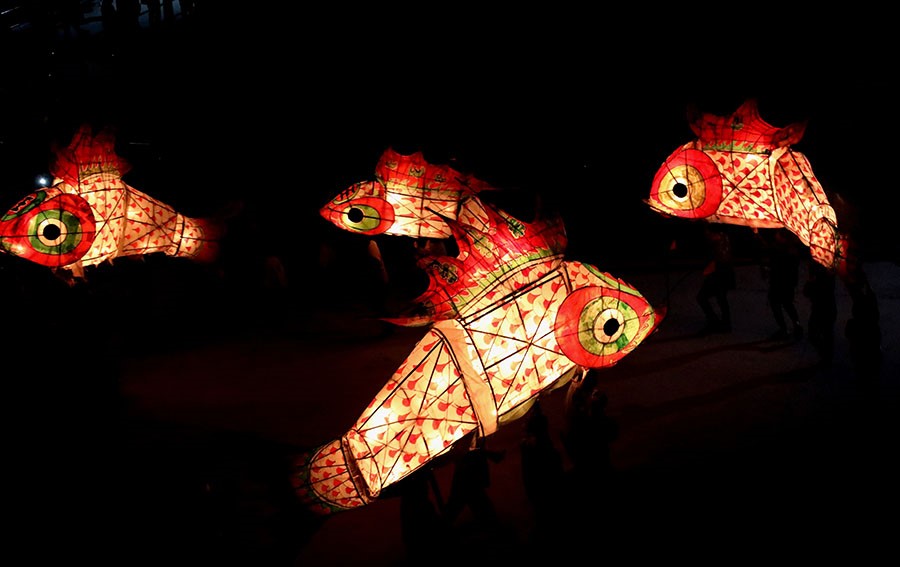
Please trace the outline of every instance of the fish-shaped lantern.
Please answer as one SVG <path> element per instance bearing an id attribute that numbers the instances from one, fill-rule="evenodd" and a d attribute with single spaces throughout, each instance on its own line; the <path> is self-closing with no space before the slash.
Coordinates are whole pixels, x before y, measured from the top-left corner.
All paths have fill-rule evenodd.
<path id="1" fill-rule="evenodd" d="M 389 147 L 381 156 L 376 166 L 374 179 L 353 184 L 320 209 L 320 215 L 333 224 L 347 231 L 372 236 L 383 234 L 427 238 L 445 239 L 451 237 L 451 230 L 445 219 L 456 219 L 460 202 L 464 197 L 495 188 L 470 175 L 464 174 L 447 165 L 437 165 L 427 162 L 421 152 L 404 155 Z"/>
<path id="2" fill-rule="evenodd" d="M 205 262 L 215 260 L 224 226 L 217 220 L 188 218 L 167 205 L 129 186 L 121 178 L 131 167 L 115 153 L 113 133 L 107 129 L 95 135 L 90 125 L 82 125 L 68 146 L 57 151 L 51 169 L 54 179 L 49 187 L 40 189 L 24 197 L 0 218 L 0 250 L 56 270 L 68 270 L 73 276 L 84 277 L 84 268 L 118 257 L 158 253 Z"/>
<path id="3" fill-rule="evenodd" d="M 566 240 L 564 225 L 556 218 L 525 223 L 471 195 L 461 200 L 457 219 L 444 219 L 458 243 L 458 257 L 436 256 L 421 259 L 430 279 L 428 290 L 418 298 L 427 313 L 421 320 L 394 321 L 403 324 L 431 324 L 430 328 L 345 435 L 322 445 L 295 461 L 294 487 L 302 501 L 317 513 L 326 514 L 361 507 L 375 501 L 383 491 L 446 452 L 466 435 L 487 436 L 524 414 L 539 396 L 567 383 L 579 372 L 612 366 L 638 346 L 659 324 L 665 311 L 654 309 L 639 291 L 622 280 L 590 265 L 564 259 Z"/>
<path id="4" fill-rule="evenodd" d="M 838 232 L 836 213 L 805 155 L 791 148 L 804 134 L 807 123 L 797 123 L 781 128 L 770 125 L 760 117 L 756 100 L 748 99 L 729 117 L 700 112 L 691 117 L 690 125 L 697 138 L 677 148 L 663 163 L 654 176 L 647 204 L 654 210 L 667 216 L 760 228 L 787 228 L 807 246 L 813 259 L 829 269 L 840 271 L 846 256 L 847 238 Z"/>

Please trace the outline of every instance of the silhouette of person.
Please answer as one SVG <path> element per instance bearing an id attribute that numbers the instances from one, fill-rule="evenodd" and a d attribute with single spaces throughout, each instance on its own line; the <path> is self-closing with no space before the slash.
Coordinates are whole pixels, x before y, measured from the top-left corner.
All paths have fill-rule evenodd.
<path id="1" fill-rule="evenodd" d="M 176 20 L 174 5 L 174 0 L 162 0 L 162 21 L 168 23 L 172 23 Z"/>
<path id="2" fill-rule="evenodd" d="M 496 525 L 498 518 L 494 505 L 487 490 L 490 486 L 490 462 L 499 462 L 504 456 L 503 451 L 492 451 L 487 448 L 485 438 L 477 433 L 473 435 L 471 444 L 466 452 L 456 460 L 451 481 L 451 487 L 444 509 L 444 518 L 448 525 L 453 525 L 457 520 L 464 509 L 468 508 L 472 513 L 475 523 L 482 528 L 490 528 Z"/>
<path id="3" fill-rule="evenodd" d="M 872 380 L 879 374 L 882 362 L 880 316 L 877 299 L 864 272 L 860 267 L 846 284 L 852 301 L 851 312 L 851 317 L 845 324 L 845 336 L 848 341 L 850 359 L 863 386 L 872 386 Z"/>
<path id="4" fill-rule="evenodd" d="M 197 6 L 197 0 L 180 0 L 180 13 L 182 18 L 188 17 L 195 13 Z"/>
<path id="5" fill-rule="evenodd" d="M 615 471 L 612 457 L 610 444 L 618 438 L 619 432 L 618 423 L 607 414 L 608 398 L 607 394 L 595 386 L 592 392 L 589 407 L 590 427 L 593 434 L 596 450 L 588 454 L 592 456 L 588 462 L 598 477 L 608 479 Z"/>
<path id="6" fill-rule="evenodd" d="M 410 560 L 416 560 L 433 551 L 435 545 L 442 541 L 445 533 L 443 520 L 440 513 L 440 498 L 436 489 L 437 483 L 433 470 L 430 466 L 425 466 L 412 474 L 402 481 L 400 506 L 401 528 L 401 536 Z"/>
<path id="7" fill-rule="evenodd" d="M 728 293 L 736 288 L 736 280 L 730 238 L 725 227 L 717 224 L 707 224 L 704 228 L 704 233 L 709 250 L 710 259 L 704 268 L 702 281 L 696 299 L 706 318 L 706 326 L 700 331 L 701 336 L 711 333 L 727 333 L 731 331 L 732 321 Z M 718 310 L 713 307 L 713 299 Z"/>
<path id="8" fill-rule="evenodd" d="M 141 4 L 140 0 L 116 0 L 115 5 L 117 18 L 116 29 L 121 34 L 127 34 L 138 30 L 140 26 Z"/>
<path id="9" fill-rule="evenodd" d="M 556 447 L 550 434 L 549 421 L 540 404 L 540 400 L 536 400 L 530 410 L 525 424 L 524 435 L 520 443 L 521 459 L 521 470 L 524 489 L 533 511 L 535 523 L 535 536 L 552 540 L 564 500 L 560 497 L 563 491 L 562 486 L 565 472 L 562 455 Z"/>
<path id="10" fill-rule="evenodd" d="M 117 24 L 117 18 L 118 18 L 114 0 L 101 0 L 101 21 L 104 32 L 109 33 L 115 32 Z"/>
<path id="11" fill-rule="evenodd" d="M 589 411 L 590 393 L 596 385 L 596 375 L 592 372 L 588 371 L 572 379 L 568 386 L 565 403 L 565 425 L 562 435 L 563 447 L 570 460 L 574 463 L 579 462 L 582 447 L 577 436 L 582 432 L 580 427 Z"/>
<path id="12" fill-rule="evenodd" d="M 162 23 L 162 5 L 161 0 L 141 0 L 141 4 L 146 5 L 148 12 L 148 23 L 150 27 L 156 27 Z"/>
<path id="13" fill-rule="evenodd" d="M 763 278 L 768 280 L 767 299 L 778 329 L 768 339 L 773 340 L 784 340 L 792 336 L 798 340 L 804 335 L 795 302 L 796 291 L 799 280 L 800 253 L 798 243 L 793 233 L 783 228 L 779 228 L 764 238 L 765 252 L 762 267 Z M 791 321 L 790 334 L 785 316 Z"/>
<path id="14" fill-rule="evenodd" d="M 817 352 L 822 365 L 827 366 L 832 363 L 834 355 L 834 328 L 837 317 L 837 307 L 835 293 L 835 284 L 836 278 L 834 273 L 816 261 L 810 259 L 807 280 L 803 287 L 803 294 L 810 302 L 810 312 L 808 320 L 808 336 L 809 340 Z"/>
<path id="15" fill-rule="evenodd" d="M 63 35 L 67 38 L 76 38 L 84 33 L 81 27 L 84 19 L 82 4 L 79 0 L 55 0 L 51 2 L 47 2 L 50 6 L 62 29 Z"/>
<path id="16" fill-rule="evenodd" d="M 274 251 L 268 251 L 262 260 L 262 266 L 261 287 L 257 290 L 261 299 L 259 303 L 261 320 L 269 329 L 283 329 L 291 320 L 293 316 L 293 307 L 291 299 L 290 287 L 286 267 L 281 255 Z"/>
<path id="17" fill-rule="evenodd" d="M 617 422 L 607 415 L 608 396 L 599 388 L 595 370 L 589 370 L 567 400 L 567 427 L 564 438 L 564 446 L 573 464 L 572 472 L 576 481 L 592 482 L 609 479 L 614 471 L 611 455 L 611 442 L 618 438 L 619 431 Z"/>

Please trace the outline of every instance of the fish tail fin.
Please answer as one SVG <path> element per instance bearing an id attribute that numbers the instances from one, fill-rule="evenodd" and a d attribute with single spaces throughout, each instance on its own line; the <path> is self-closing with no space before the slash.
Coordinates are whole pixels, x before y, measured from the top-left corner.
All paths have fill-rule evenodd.
<path id="1" fill-rule="evenodd" d="M 168 253 L 173 256 L 188 258 L 195 262 L 212 264 L 220 258 L 221 241 L 226 231 L 225 223 L 219 219 L 211 218 L 196 218 L 182 217 L 183 224 L 179 234 L 175 236 L 173 247 Z"/>
<path id="2" fill-rule="evenodd" d="M 309 510 L 318 515 L 326 515 L 363 506 L 369 501 L 358 488 L 352 476 L 353 469 L 348 461 L 340 438 L 325 444 L 310 452 L 303 453 L 294 459 L 291 483 L 298 498 Z"/>

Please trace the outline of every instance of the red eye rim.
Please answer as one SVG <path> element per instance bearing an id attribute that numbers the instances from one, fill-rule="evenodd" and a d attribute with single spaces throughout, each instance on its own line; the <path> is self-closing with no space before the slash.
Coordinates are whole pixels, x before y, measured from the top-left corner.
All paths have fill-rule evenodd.
<path id="1" fill-rule="evenodd" d="M 321 209 L 320 214 L 328 221 L 343 229 L 356 233 L 370 235 L 376 235 L 384 233 L 391 229 L 395 222 L 395 215 L 394 210 L 390 203 L 381 197 L 363 197 L 339 204 L 329 204 Z M 354 221 L 352 217 L 354 210 L 360 211 L 361 221 Z"/>
<path id="2" fill-rule="evenodd" d="M 96 226 L 92 206 L 81 196 L 70 194 L 53 195 L 38 206 L 28 210 L 25 214 L 21 214 L 9 222 L 0 225 L 0 237 L 6 250 L 20 257 L 47 267 L 65 267 L 78 261 L 86 254 L 93 244 L 96 234 Z M 62 217 L 68 217 L 69 221 L 77 221 L 81 240 L 70 251 L 63 253 L 50 253 L 41 251 L 32 244 L 32 240 L 39 237 L 32 232 L 35 217 L 46 211 L 59 211 L 60 223 L 66 222 Z"/>
<path id="3" fill-rule="evenodd" d="M 682 148 L 673 153 L 659 169 L 653 179 L 651 194 L 651 201 L 662 204 L 668 211 L 695 218 L 705 218 L 715 214 L 721 202 L 723 189 L 721 173 L 715 163 L 709 155 L 699 150 L 691 148 Z M 667 199 L 660 196 L 660 189 L 667 176 L 672 176 L 674 171 L 685 170 L 694 171 L 702 181 L 704 197 L 700 205 L 693 208 L 677 208 L 666 204 Z"/>
<path id="4" fill-rule="evenodd" d="M 575 363 L 586 368 L 599 368 L 612 366 L 641 343 L 646 336 L 649 325 L 648 318 L 653 317 L 653 311 L 644 298 L 603 286 L 589 286 L 575 290 L 567 296 L 560 308 L 557 316 L 555 332 L 558 345 L 564 354 Z M 604 354 L 590 351 L 580 342 L 579 331 L 582 313 L 590 303 L 604 297 L 610 297 L 628 306 L 637 320 L 638 325 L 630 335 L 626 335 L 627 342 L 616 351 Z"/>

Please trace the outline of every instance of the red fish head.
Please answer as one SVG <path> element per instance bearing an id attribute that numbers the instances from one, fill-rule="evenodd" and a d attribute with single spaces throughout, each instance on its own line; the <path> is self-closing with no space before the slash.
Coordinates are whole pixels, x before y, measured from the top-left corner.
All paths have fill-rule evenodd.
<path id="1" fill-rule="evenodd" d="M 710 156 L 702 151 L 693 148 L 693 144 L 686 144 L 675 151 L 667 158 L 655 174 L 651 187 L 649 198 L 645 201 L 652 209 L 664 215 L 690 219 L 705 219 L 715 214 L 722 201 L 723 186 L 721 172 Z"/>
<path id="2" fill-rule="evenodd" d="M 78 261 L 90 249 L 96 234 L 96 224 L 93 209 L 82 196 L 62 192 L 57 187 L 38 190 L 22 199 L 0 218 L 0 248 L 7 252 L 45 266 L 56 268 L 63 267 Z"/>
<path id="3" fill-rule="evenodd" d="M 664 215 L 692 219 L 706 219 L 716 214 L 723 200 L 723 178 L 727 177 L 724 170 L 732 168 L 740 161 L 733 156 L 739 155 L 770 156 L 776 149 L 788 147 L 801 139 L 806 127 L 804 121 L 781 128 L 770 125 L 759 116 L 756 100 L 746 100 L 732 115 L 724 116 L 695 112 L 688 113 L 691 130 L 697 135 L 696 139 L 680 147 L 667 158 L 654 176 L 649 198 L 645 202 L 654 210 Z"/>
<path id="4" fill-rule="evenodd" d="M 353 185 L 339 194 L 327 204 L 320 209 L 320 215 L 339 228 L 352 232 L 370 235 L 376 235 L 381 234 L 391 228 L 395 220 L 394 208 L 384 197 L 384 187 L 379 181 L 365 181 Z"/>
<path id="5" fill-rule="evenodd" d="M 565 355 L 575 363 L 586 368 L 600 368 L 612 366 L 642 343 L 657 327 L 666 313 L 665 309 L 655 309 L 640 292 L 614 276 L 601 272 L 591 265 L 584 264 L 584 268 L 593 274 L 598 285 L 589 285 L 575 290 L 566 297 L 557 314 L 554 331 L 558 344 Z"/>

